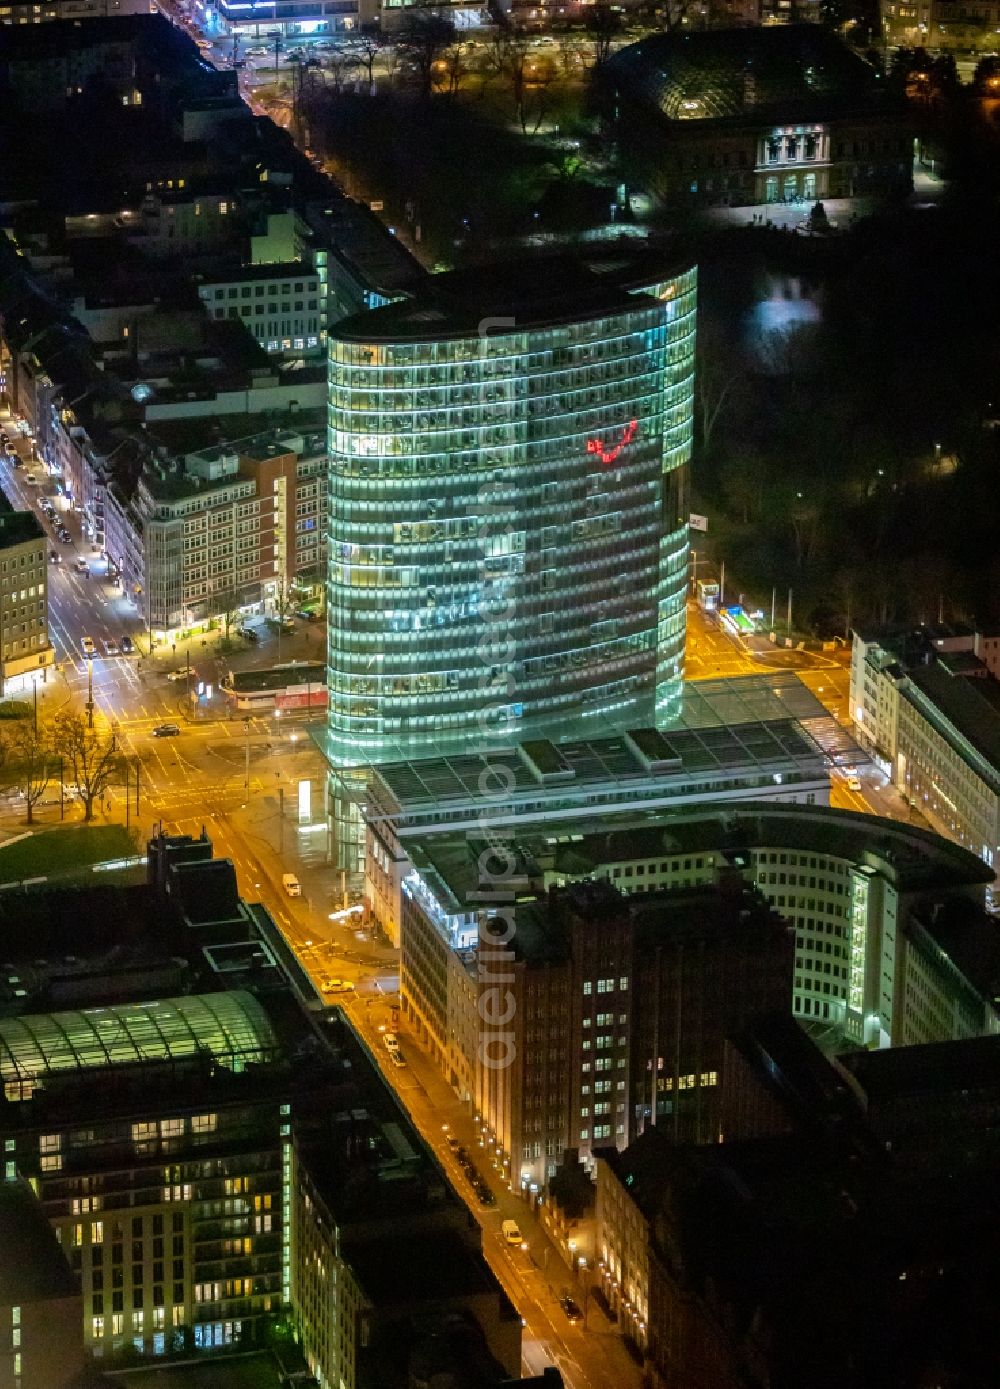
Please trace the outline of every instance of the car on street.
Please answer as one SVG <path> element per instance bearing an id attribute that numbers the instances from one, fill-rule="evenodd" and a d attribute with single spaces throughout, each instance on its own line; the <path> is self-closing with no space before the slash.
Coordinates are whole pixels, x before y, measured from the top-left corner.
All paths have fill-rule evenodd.
<path id="1" fill-rule="evenodd" d="M 116 641 L 112 638 L 106 638 L 102 639 L 103 650 L 105 655 L 110 656 L 118 654 L 118 646 Z"/>
<path id="2" fill-rule="evenodd" d="M 175 723 L 163 723 L 153 728 L 152 733 L 153 738 L 171 737 L 180 735 L 181 731 L 180 726 Z"/>
<path id="3" fill-rule="evenodd" d="M 560 1305 L 568 1320 L 573 1323 L 580 1321 L 582 1317 L 582 1313 L 578 1305 L 574 1302 L 572 1298 L 567 1295 L 560 1298 Z"/>
<path id="4" fill-rule="evenodd" d="M 501 1233 L 503 1238 L 508 1244 L 517 1245 L 521 1245 L 523 1237 L 516 1220 L 509 1218 L 503 1220 L 501 1226 Z"/>
<path id="5" fill-rule="evenodd" d="M 407 1064 L 403 1055 L 399 1048 L 390 1052 L 390 1057 L 394 1065 L 399 1068 L 403 1068 Z"/>
<path id="6" fill-rule="evenodd" d="M 382 1040 L 387 1049 L 390 1051 L 398 1047 L 399 1044 L 397 1035 L 391 1032 L 386 1032 L 383 1036 Z"/>
<path id="7" fill-rule="evenodd" d="M 318 620 L 318 614 L 311 610 L 302 608 L 295 611 L 295 616 L 307 622 L 314 622 Z"/>
<path id="8" fill-rule="evenodd" d="M 57 564 L 62 562 L 62 556 L 56 551 L 52 549 L 49 553 L 49 561 L 52 563 Z"/>
<path id="9" fill-rule="evenodd" d="M 80 556 L 75 560 L 75 567 L 80 573 L 89 572 L 89 566 L 88 562 L 84 557 Z"/>
<path id="10" fill-rule="evenodd" d="M 187 678 L 188 672 L 186 668 L 181 668 L 167 672 L 166 679 L 170 682 L 178 682 Z"/>
<path id="11" fill-rule="evenodd" d="M 241 628 L 238 633 L 243 639 L 253 644 L 259 642 L 259 636 L 257 632 L 250 628 Z"/>
<path id="12" fill-rule="evenodd" d="M 69 531 L 64 526 L 57 529 L 56 534 L 61 543 L 66 544 L 72 543 L 72 537 Z"/>
<path id="13" fill-rule="evenodd" d="M 481 1205 L 485 1207 L 491 1207 L 496 1205 L 496 1199 L 490 1188 L 483 1183 L 480 1183 L 474 1186 L 475 1193 Z"/>
<path id="14" fill-rule="evenodd" d="M 28 472 L 25 477 L 25 482 L 30 486 L 36 486 L 38 482 L 36 475 L 32 472 Z"/>
<path id="15" fill-rule="evenodd" d="M 120 649 L 123 654 L 128 655 L 133 653 L 134 649 L 134 645 L 132 639 L 128 634 L 124 634 L 121 639 L 120 644 Z M 84 568 L 86 568 L 86 561 L 82 561 Z"/>
<path id="16" fill-rule="evenodd" d="M 856 774 L 847 776 L 847 786 L 850 791 L 855 792 L 861 792 L 862 788 L 862 784 L 859 777 Z"/>
<path id="17" fill-rule="evenodd" d="M 96 653 L 95 643 L 89 635 L 85 635 L 82 639 L 81 646 L 86 657 L 93 657 Z"/>
<path id="18" fill-rule="evenodd" d="M 12 453 L 10 456 L 10 460 L 11 464 L 14 469 L 19 469 L 23 467 L 23 462 L 18 455 Z"/>
<path id="19" fill-rule="evenodd" d="M 283 874 L 281 880 L 283 889 L 288 896 L 293 897 L 301 897 L 302 893 L 301 885 L 296 875 L 289 873 Z"/>
<path id="20" fill-rule="evenodd" d="M 341 993 L 352 992 L 355 990 L 355 986 L 352 982 L 339 978 L 332 977 L 322 980 L 321 985 L 322 992 L 327 993 Z"/>

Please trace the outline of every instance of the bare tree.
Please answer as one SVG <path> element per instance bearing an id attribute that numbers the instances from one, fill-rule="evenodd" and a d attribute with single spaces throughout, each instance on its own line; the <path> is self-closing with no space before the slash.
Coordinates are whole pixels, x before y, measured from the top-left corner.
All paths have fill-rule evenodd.
<path id="1" fill-rule="evenodd" d="M 89 727 L 85 716 L 74 710 L 56 715 L 53 725 L 53 747 L 64 759 L 76 788 L 76 795 L 83 806 L 85 821 L 92 821 L 94 803 L 101 798 L 114 777 L 121 772 L 122 758 L 118 751 L 116 734 Z"/>
<path id="2" fill-rule="evenodd" d="M 386 44 L 380 33 L 363 33 L 356 45 L 356 51 L 359 63 L 366 70 L 369 92 L 373 89 L 375 84 L 374 69 L 376 61 L 386 48 Z"/>
<path id="3" fill-rule="evenodd" d="M 32 721 L 24 718 L 14 726 L 4 740 L 4 754 L 3 777 L 6 783 L 20 794 L 25 803 L 27 825 L 34 823 L 34 810 L 51 782 L 56 766 L 48 731 L 42 728 L 36 730 Z"/>
<path id="4" fill-rule="evenodd" d="M 434 66 L 442 69 L 435 73 L 435 84 L 438 88 L 446 91 L 448 96 L 454 98 L 460 86 L 462 78 L 465 74 L 467 49 L 463 43 L 459 42 L 451 45 Z"/>
<path id="5" fill-rule="evenodd" d="M 407 12 L 406 22 L 400 34 L 399 44 L 412 63 L 419 79 L 421 95 L 427 98 L 431 95 L 435 64 L 443 52 L 454 43 L 455 31 L 454 24 L 432 9 L 414 7 Z"/>
<path id="6" fill-rule="evenodd" d="M 614 40 L 622 30 L 622 16 L 607 0 L 598 0 L 587 12 L 587 32 L 592 42 L 595 68 L 603 66 L 610 56 Z"/>
<path id="7" fill-rule="evenodd" d="M 723 415 L 736 404 L 739 391 L 746 381 L 746 370 L 743 360 L 734 350 L 730 332 L 704 317 L 697 328 L 696 401 L 701 433 L 702 450 L 709 451 L 715 429 Z"/>

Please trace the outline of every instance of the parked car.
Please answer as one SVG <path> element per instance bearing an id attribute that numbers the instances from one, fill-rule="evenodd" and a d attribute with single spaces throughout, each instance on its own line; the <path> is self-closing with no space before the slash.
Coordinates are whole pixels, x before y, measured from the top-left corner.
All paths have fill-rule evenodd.
<path id="1" fill-rule="evenodd" d="M 390 1057 L 394 1065 L 399 1068 L 403 1068 L 407 1064 L 403 1055 L 399 1048 L 390 1052 Z"/>
<path id="2" fill-rule="evenodd" d="M 574 1323 L 580 1321 L 582 1317 L 582 1313 L 578 1305 L 568 1295 L 560 1298 L 560 1305 L 565 1314 L 570 1322 Z"/>
<path id="3" fill-rule="evenodd" d="M 95 643 L 90 636 L 86 635 L 82 638 L 81 647 L 86 657 L 93 657 L 96 653 Z"/>
<path id="4" fill-rule="evenodd" d="M 120 649 L 123 654 L 128 655 L 133 653 L 134 649 L 134 645 L 132 639 L 128 634 L 124 634 L 121 639 L 120 644 Z M 87 568 L 86 561 L 82 561 L 84 568 Z"/>
<path id="5" fill-rule="evenodd" d="M 187 679 L 188 672 L 187 668 L 181 668 L 167 672 L 166 679 L 170 682 L 176 682 Z"/>
<path id="6" fill-rule="evenodd" d="M 164 723 L 155 727 L 152 731 L 152 736 L 156 738 L 169 737 L 178 736 L 181 732 L 180 726 L 175 723 Z"/>
<path id="7" fill-rule="evenodd" d="M 490 1188 L 483 1183 L 475 1185 L 475 1192 L 480 1204 L 486 1207 L 491 1207 L 496 1205 L 496 1199 Z"/>
<path id="8" fill-rule="evenodd" d="M 259 642 L 259 636 L 257 632 L 250 628 L 240 628 L 237 633 L 245 640 L 253 644 Z"/>
<path id="9" fill-rule="evenodd" d="M 314 611 L 302 608 L 295 611 L 295 616 L 307 622 L 314 622 L 318 620 L 318 614 Z"/>
<path id="10" fill-rule="evenodd" d="M 25 482 L 30 486 L 36 486 L 38 482 L 36 475 L 32 472 L 28 472 L 25 478 Z"/>

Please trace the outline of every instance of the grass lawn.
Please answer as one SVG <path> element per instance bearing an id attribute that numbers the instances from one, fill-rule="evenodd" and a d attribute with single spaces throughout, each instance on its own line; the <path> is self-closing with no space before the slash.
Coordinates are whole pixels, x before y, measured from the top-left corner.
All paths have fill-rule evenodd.
<path id="1" fill-rule="evenodd" d="M 120 825 L 94 826 L 81 825 L 51 830 L 41 830 L 6 847 L 0 842 L 0 883 L 18 882 L 28 878 L 62 876 L 88 870 L 93 863 L 135 856 L 138 852 L 134 839 Z"/>

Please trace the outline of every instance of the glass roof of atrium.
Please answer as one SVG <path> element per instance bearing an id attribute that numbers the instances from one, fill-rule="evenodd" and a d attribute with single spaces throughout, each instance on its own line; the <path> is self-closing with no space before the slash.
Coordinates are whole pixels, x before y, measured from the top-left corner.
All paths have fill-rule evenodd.
<path id="1" fill-rule="evenodd" d="M 205 1055 L 232 1071 L 241 1071 L 246 1064 L 273 1059 L 280 1047 L 266 1012 L 251 994 L 235 991 L 75 1011 L 0 1019 L 0 1077 L 10 1097 L 27 1097 L 48 1075 Z"/>
<path id="2" fill-rule="evenodd" d="M 769 109 L 783 111 L 790 120 L 809 111 L 826 114 L 832 106 L 865 104 L 879 95 L 877 75 L 867 62 L 818 25 L 791 25 L 654 35 L 619 51 L 608 64 L 608 74 L 621 90 L 651 102 L 670 120 L 702 120 L 751 116 Z"/>

